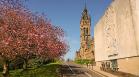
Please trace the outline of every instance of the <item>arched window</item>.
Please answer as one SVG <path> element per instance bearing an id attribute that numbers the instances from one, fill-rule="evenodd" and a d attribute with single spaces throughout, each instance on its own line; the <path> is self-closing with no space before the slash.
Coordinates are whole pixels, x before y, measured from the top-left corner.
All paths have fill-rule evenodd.
<path id="1" fill-rule="evenodd" d="M 83 28 L 84 35 L 86 35 L 86 28 Z"/>
<path id="2" fill-rule="evenodd" d="M 88 35 L 88 28 L 83 28 L 83 33 L 84 37 Z"/>
<path id="3" fill-rule="evenodd" d="M 86 28 L 86 35 L 88 35 L 88 28 Z"/>

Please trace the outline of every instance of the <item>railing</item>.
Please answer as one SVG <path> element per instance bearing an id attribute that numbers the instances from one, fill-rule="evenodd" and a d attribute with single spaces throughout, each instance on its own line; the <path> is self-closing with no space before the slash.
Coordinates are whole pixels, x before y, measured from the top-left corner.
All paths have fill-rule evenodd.
<path id="1" fill-rule="evenodd" d="M 117 66 L 113 66 L 106 62 L 107 63 L 102 63 L 100 69 L 100 70 L 105 71 L 114 71 L 112 72 L 118 71 L 119 68 Z"/>

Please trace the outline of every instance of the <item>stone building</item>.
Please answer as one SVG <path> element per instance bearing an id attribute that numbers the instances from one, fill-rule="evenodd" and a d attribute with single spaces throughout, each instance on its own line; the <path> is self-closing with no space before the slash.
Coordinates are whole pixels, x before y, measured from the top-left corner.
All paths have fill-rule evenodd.
<path id="1" fill-rule="evenodd" d="M 113 1 L 107 9 L 104 14 L 96 25 L 94 29 L 95 52 L 95 56 L 96 66 L 101 67 L 101 63 L 104 62 L 110 62 L 112 67 L 114 66 L 120 69 L 118 70 L 121 71 L 137 75 L 139 75 L 139 0 L 113 0 Z"/>
<path id="2" fill-rule="evenodd" d="M 79 51 L 76 52 L 76 59 L 86 59 L 93 60 L 94 58 L 94 41 L 92 40 L 94 40 L 91 36 L 91 31 L 90 33 L 91 27 L 91 17 L 89 16 L 87 8 L 85 7 L 82 13 L 81 19 L 80 22 L 80 47 Z"/>
<path id="3" fill-rule="evenodd" d="M 81 59 L 81 56 L 79 51 L 76 51 L 75 60 Z"/>

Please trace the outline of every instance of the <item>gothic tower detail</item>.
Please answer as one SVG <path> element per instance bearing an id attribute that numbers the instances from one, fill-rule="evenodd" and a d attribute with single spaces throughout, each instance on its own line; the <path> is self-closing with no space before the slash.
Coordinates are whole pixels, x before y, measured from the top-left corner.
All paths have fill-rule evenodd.
<path id="1" fill-rule="evenodd" d="M 88 13 L 88 11 L 86 7 L 86 5 L 84 9 L 85 10 L 83 10 L 80 22 L 80 42 L 81 48 L 85 48 L 85 49 L 89 47 L 90 44 L 89 43 L 91 39 L 90 29 L 91 27 L 91 18 Z"/>
<path id="2" fill-rule="evenodd" d="M 91 28 L 91 18 L 86 7 L 86 4 L 84 9 L 83 9 L 80 21 L 80 48 L 77 52 L 76 50 L 76 58 L 74 59 L 79 60 L 85 60 L 94 61 L 94 57 L 95 59 L 94 54 L 94 41 L 92 40 L 94 40 L 91 36 L 91 30 L 90 32 Z"/>

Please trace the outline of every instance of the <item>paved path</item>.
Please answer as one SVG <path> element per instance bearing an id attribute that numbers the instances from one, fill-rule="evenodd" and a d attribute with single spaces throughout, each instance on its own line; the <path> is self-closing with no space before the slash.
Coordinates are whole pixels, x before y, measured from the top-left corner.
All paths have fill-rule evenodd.
<path id="1" fill-rule="evenodd" d="M 80 66 L 74 63 L 70 62 L 64 62 L 66 63 L 62 63 L 64 64 L 62 65 L 60 70 L 61 76 L 62 77 L 102 77 L 102 76 L 94 72 Z"/>

